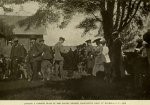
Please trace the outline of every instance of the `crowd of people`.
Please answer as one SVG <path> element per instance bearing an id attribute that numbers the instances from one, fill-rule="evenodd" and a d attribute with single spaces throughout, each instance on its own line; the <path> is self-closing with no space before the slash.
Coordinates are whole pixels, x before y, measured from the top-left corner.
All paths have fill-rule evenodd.
<path id="1" fill-rule="evenodd" d="M 103 72 L 104 70 L 103 63 L 109 63 L 110 61 L 108 54 L 108 49 L 105 43 L 105 40 L 101 40 L 101 38 L 99 38 L 93 41 L 94 44 L 95 42 L 97 46 L 92 46 L 92 41 L 90 40 L 85 41 L 85 43 L 75 47 L 78 47 L 73 52 L 71 48 L 69 52 L 68 53 L 68 58 L 70 58 L 71 59 L 67 59 L 65 50 L 63 46 L 63 44 L 66 38 L 60 37 L 58 43 L 57 42 L 53 48 L 45 44 L 43 39 L 37 40 L 35 37 L 30 39 L 30 48 L 28 52 L 25 48 L 17 38 L 15 38 L 11 41 L 8 41 L 8 42 L 7 46 L 3 47 L 3 49 L 0 59 L 1 57 L 1 63 L 2 72 L 1 79 L 5 79 L 9 78 L 14 80 L 19 79 L 26 79 L 29 81 L 41 79 L 44 80 L 50 80 L 50 76 L 52 73 L 57 77 L 61 77 L 59 78 L 64 79 L 64 62 L 66 64 L 65 65 L 69 65 L 73 71 L 76 71 L 80 73 L 84 73 L 88 75 L 91 75 L 96 76 L 96 73 L 99 71 Z M 72 60 L 71 56 L 71 54 L 73 58 L 74 57 Z"/>
<path id="2" fill-rule="evenodd" d="M 53 53 L 51 48 L 45 44 L 43 39 L 40 39 L 38 43 L 36 38 L 31 38 L 30 43 L 31 41 L 30 46 L 31 46 L 28 52 L 27 51 L 24 46 L 25 45 L 20 44 L 19 40 L 16 38 L 14 38 L 13 41 L 8 41 L 8 45 L 5 47 L 3 49 L 1 56 L 1 63 L 2 73 L 1 78 L 4 79 L 9 78 L 14 80 L 19 79 L 24 79 L 22 78 L 29 80 L 27 81 L 36 80 L 39 78 L 38 75 L 42 75 L 42 79 L 50 80 L 49 79 L 49 74 L 48 74 L 52 66 L 51 66 L 53 62 L 52 63 L 53 56 L 52 52 Z"/>
<path id="3" fill-rule="evenodd" d="M 51 79 L 51 75 L 52 73 L 55 77 L 59 77 L 61 79 L 65 79 L 64 68 L 64 64 L 66 65 L 70 65 L 72 71 L 78 72 L 80 74 L 90 75 L 94 77 L 96 77 L 99 73 L 101 77 L 105 79 L 109 78 L 110 75 L 120 75 L 121 73 L 120 67 L 116 65 L 121 65 L 121 63 L 119 59 L 123 56 L 122 53 L 121 49 L 122 43 L 120 39 L 120 38 L 114 38 L 114 46 L 113 50 L 116 52 L 110 60 L 109 55 L 109 50 L 107 46 L 106 42 L 104 38 L 98 38 L 93 41 L 89 39 L 89 40 L 84 41 L 86 42 L 78 46 L 76 46 L 76 48 L 73 52 L 71 48 L 68 54 L 68 58 L 66 55 L 63 44 L 66 38 L 60 37 L 58 42 L 57 42 L 53 48 L 45 44 L 43 39 L 36 40 L 38 39 L 34 37 L 30 39 L 30 48 L 27 52 L 25 48 L 17 38 L 14 38 L 13 41 L 8 41 L 8 45 L 4 47 L 0 58 L 1 74 L 1 79 L 5 79 L 9 78 L 14 80 L 19 79 L 26 79 L 29 81 L 42 79 L 43 81 Z M 137 53 L 141 52 L 141 56 L 146 57 L 147 57 L 149 62 L 149 47 L 146 47 L 149 45 L 147 39 L 148 39 L 146 35 L 144 35 L 143 39 L 139 41 L 139 39 L 137 42 L 138 44 L 135 50 Z M 110 69 L 109 71 L 109 66 L 112 66 L 111 65 L 115 66 Z M 111 59 L 115 61 L 112 61 L 115 64 L 111 64 Z M 97 44 L 95 45 L 97 46 L 93 46 L 93 43 Z M 125 74 L 125 70 L 123 73 Z M 114 36 L 115 37 L 115 33 Z"/>

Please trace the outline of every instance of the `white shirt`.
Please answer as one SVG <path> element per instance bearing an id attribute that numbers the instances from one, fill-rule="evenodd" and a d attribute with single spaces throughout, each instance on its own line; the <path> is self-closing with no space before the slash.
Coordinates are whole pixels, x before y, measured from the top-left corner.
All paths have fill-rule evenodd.
<path id="1" fill-rule="evenodd" d="M 103 51 L 102 52 L 104 55 L 106 59 L 106 63 L 109 63 L 110 62 L 110 58 L 108 52 L 109 54 L 109 50 L 107 46 L 105 44 L 103 47 Z"/>

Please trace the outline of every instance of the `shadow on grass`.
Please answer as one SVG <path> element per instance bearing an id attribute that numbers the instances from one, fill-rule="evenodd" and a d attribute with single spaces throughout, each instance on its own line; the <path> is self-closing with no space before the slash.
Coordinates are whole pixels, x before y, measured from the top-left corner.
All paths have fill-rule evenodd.
<path id="1" fill-rule="evenodd" d="M 0 99 L 3 99 L 22 100 L 126 100 L 137 99 L 135 100 L 142 99 L 150 99 L 150 97 L 149 93 L 144 93 L 145 90 L 135 90 L 135 88 L 133 88 L 133 79 L 129 77 L 125 78 L 125 79 L 118 83 L 106 84 L 103 80 L 102 78 L 84 77 L 83 78 L 77 79 L 73 79 L 61 81 L 55 81 L 39 82 L 33 83 L 25 82 L 19 81 L 21 82 L 8 82 L 7 84 L 5 83 L 1 83 L 1 86 L 3 85 L 6 85 L 3 90 L 0 86 Z M 13 85 L 17 85 L 13 87 L 11 87 Z M 9 89 L 6 88 L 8 88 L 7 86 L 9 86 Z"/>

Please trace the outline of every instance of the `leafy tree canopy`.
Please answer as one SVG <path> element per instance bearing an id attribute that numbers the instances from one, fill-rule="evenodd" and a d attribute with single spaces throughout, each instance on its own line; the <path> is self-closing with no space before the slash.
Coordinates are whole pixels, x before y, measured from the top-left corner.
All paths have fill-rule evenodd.
<path id="1" fill-rule="evenodd" d="M 20 22 L 20 25 L 27 25 L 27 29 L 32 25 L 40 26 L 42 24 L 50 23 L 57 22 L 60 18 L 61 16 L 64 19 L 60 26 L 60 28 L 65 28 L 72 18 L 76 13 L 82 13 L 87 15 L 91 15 L 91 17 L 86 18 L 76 27 L 84 29 L 84 34 L 85 34 L 91 30 L 93 30 L 99 28 L 99 29 L 98 33 L 99 35 L 103 28 L 104 36 L 105 37 L 107 41 L 108 40 L 112 39 L 112 33 L 118 31 L 116 32 L 121 33 L 125 28 L 129 27 L 130 23 L 138 24 L 136 25 L 140 28 L 142 28 L 143 24 L 143 22 L 142 18 L 146 16 L 147 16 L 150 11 L 150 0 L 1 0 L 1 7 L 5 8 L 4 4 L 10 4 L 14 3 L 17 4 L 21 4 L 29 1 L 33 1 L 37 2 L 41 4 L 41 6 L 34 15 L 30 17 L 25 20 Z M 101 27 L 97 27 L 95 23 L 99 23 Z"/>

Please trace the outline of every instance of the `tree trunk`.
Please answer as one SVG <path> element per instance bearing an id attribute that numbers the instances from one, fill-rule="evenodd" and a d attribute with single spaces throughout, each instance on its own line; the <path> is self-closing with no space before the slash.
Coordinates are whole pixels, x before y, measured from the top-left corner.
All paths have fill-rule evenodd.
<path id="1" fill-rule="evenodd" d="M 113 29 L 113 20 L 110 14 L 106 12 L 104 13 L 103 14 L 103 23 L 104 37 L 107 43 L 109 50 L 109 54 L 112 66 L 111 65 L 112 74 L 113 78 L 118 78 L 118 81 L 121 76 L 120 70 L 121 64 L 121 57 L 120 53 L 121 55 L 121 50 L 118 50 L 122 48 L 121 47 L 120 45 L 119 47 L 117 43 L 119 42 L 115 42 L 112 35 Z"/>

